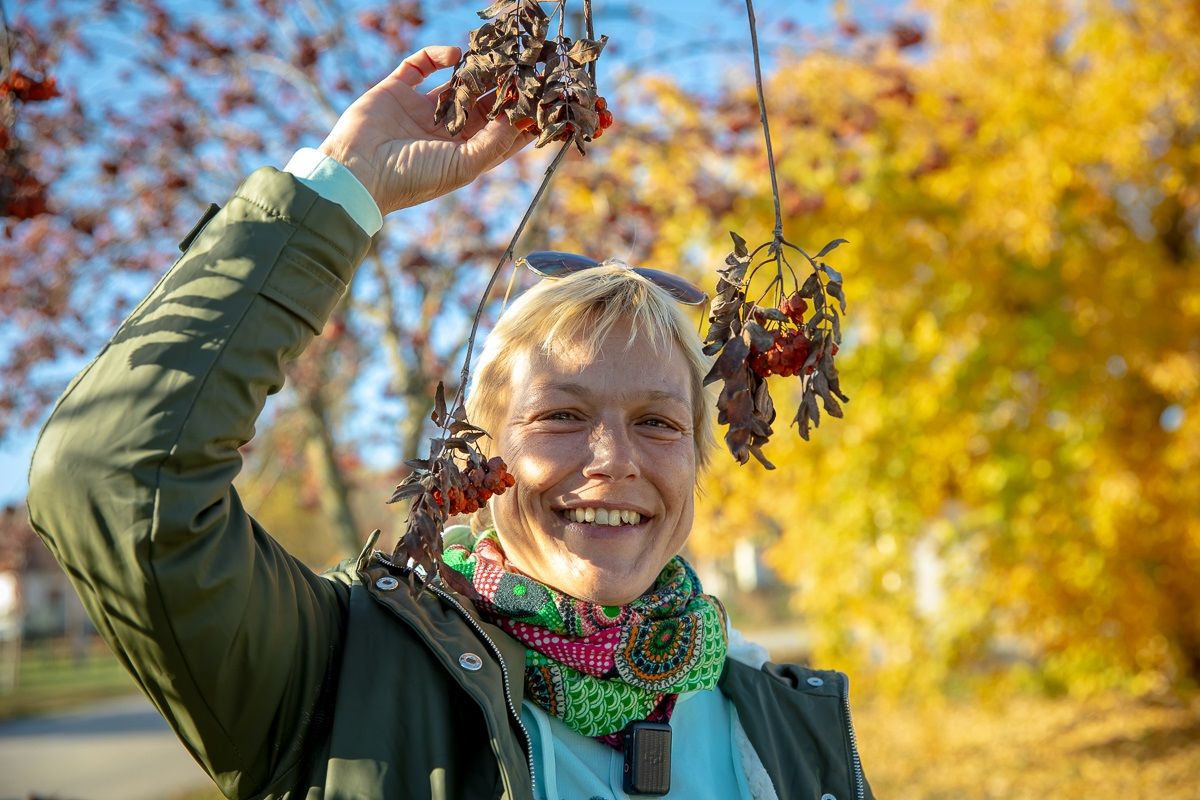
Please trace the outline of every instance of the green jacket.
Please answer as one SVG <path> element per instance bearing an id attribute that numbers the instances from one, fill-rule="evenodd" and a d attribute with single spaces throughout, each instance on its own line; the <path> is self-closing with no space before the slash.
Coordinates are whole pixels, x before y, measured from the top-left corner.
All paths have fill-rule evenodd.
<path id="1" fill-rule="evenodd" d="M 340 208 L 276 169 L 263 169 L 250 176 L 220 213 L 186 244 L 186 252 L 64 393 L 42 433 L 31 467 L 28 504 L 34 527 L 66 570 L 100 632 L 199 763 L 230 798 L 524 798 L 531 795 L 528 743 L 518 716 L 522 693 L 523 648 L 479 617 L 469 603 L 439 589 L 411 597 L 401 568 L 371 549 L 341 570 L 319 577 L 291 556 L 246 512 L 231 484 L 242 464 L 238 448 L 250 440 L 267 396 L 282 387 L 285 367 L 319 333 L 368 249 L 369 238 Z M 857 756 L 843 675 L 788 666 L 756 670 L 730 660 L 719 685 L 736 706 L 747 733 L 782 798 L 870 798 Z"/>

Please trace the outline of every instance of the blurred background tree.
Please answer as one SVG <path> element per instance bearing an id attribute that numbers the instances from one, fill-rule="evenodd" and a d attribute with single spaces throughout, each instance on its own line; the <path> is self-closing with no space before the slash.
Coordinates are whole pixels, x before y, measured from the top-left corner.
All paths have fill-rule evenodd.
<path id="1" fill-rule="evenodd" d="M 0 94 L 6 120 L 3 209 L 4 240 L 0 247 L 0 315 L 5 321 L 0 359 L 0 437 L 41 417 L 83 355 L 93 352 L 172 259 L 175 244 L 193 226 L 210 200 L 223 198 L 247 173 L 264 164 L 282 165 L 297 147 L 317 145 L 346 105 L 395 66 L 396 54 L 412 49 L 426 19 L 419 1 L 344 5 L 334 2 L 224 2 L 212 7 L 146 0 L 102 3 L 54 0 L 25 8 L 4 26 L 7 59 L 0 66 L 49 84 L 57 96 L 30 103 L 12 90 Z M 403 458 L 416 457 L 437 380 L 451 380 L 465 336 L 463 313 L 480 289 L 475 272 L 496 250 L 490 218 L 500 201 L 485 181 L 440 202 L 437 213 L 396 217 L 376 240 L 356 291 L 340 306 L 324 335 L 293 368 L 287 399 L 275 409 L 303 417 L 288 428 L 300 441 L 303 458 L 293 465 L 306 473 L 317 521 L 309 535 L 332 539 L 340 552 L 360 547 L 365 525 L 353 501 L 355 450 L 382 444 Z M 378 426 L 373 432 L 354 431 L 354 420 L 365 402 Z M 62 73 L 75 81 L 54 81 Z"/>
<path id="2" fill-rule="evenodd" d="M 1200 679 L 1200 452 L 1200 154 L 1198 8 L 1194 3 L 1047 2 L 1002 4 L 958 0 L 922 3 L 883 30 L 844 13 L 840 38 L 779 64 L 767 90 L 789 233 L 813 248 L 838 235 L 851 239 L 833 258 L 847 277 L 851 305 L 842 384 L 853 397 L 844 421 L 828 423 L 809 445 L 782 434 L 766 449 L 779 470 L 719 465 L 708 478 L 692 548 L 709 557 L 726 557 L 743 537 L 757 539 L 803 615 L 815 662 L 845 664 L 896 692 L 939 689 L 972 677 L 1002 676 L 1081 693 L 1119 686 L 1143 693 L 1193 685 Z M 728 247 L 719 232 L 756 226 L 765 240 L 773 216 L 752 87 L 699 98 L 666 81 L 639 86 L 636 102 L 653 110 L 560 184 L 555 201 L 562 247 L 625 254 L 648 263 L 687 265 L 706 278 Z"/>
<path id="3" fill-rule="evenodd" d="M 778 471 L 719 463 L 706 479 L 692 549 L 702 559 L 725 558 L 741 540 L 755 542 L 792 599 L 815 661 L 874 678 L 877 690 L 932 691 L 995 678 L 1057 690 L 1158 692 L 1193 687 L 1200 675 L 1200 341 L 1200 105 L 1200 10 L 1194 2 L 928 0 L 897 10 L 885 4 L 834 4 L 837 26 L 814 34 L 783 23 L 767 89 L 789 237 L 811 247 L 841 235 L 852 242 L 836 252 L 850 300 L 842 383 L 852 398 L 845 420 L 828 423 L 803 445 L 782 419 L 768 452 Z M 211 199 L 221 199 L 245 172 L 319 140 L 340 109 L 428 35 L 427 8 L 416 2 L 347 8 L 333 2 L 224 2 L 213 15 L 150 0 L 96 4 L 55 0 L 8 19 L 8 71 L 44 78 L 85 62 L 104 77 L 86 88 L 59 80 L 62 96 L 32 103 L 5 92 L 5 237 L 0 243 L 0 436 L 40 417 L 81 355 L 92 352 L 170 260 L 170 250 Z M 337 559 L 371 527 L 397 528 L 381 504 L 401 459 L 420 449 L 434 382 L 452 378 L 471 303 L 544 156 L 539 154 L 423 212 L 389 219 L 352 294 L 303 361 L 252 448 L 242 487 L 269 527 L 316 564 Z M 773 219 L 746 44 L 706 45 L 746 65 L 738 80 L 703 88 L 672 76 L 668 53 L 629 51 L 608 92 L 619 123 L 584 159 L 568 159 L 525 242 L 679 269 L 710 285 L 732 229 L 765 241 Z M 45 208 L 14 210 L 11 176 L 20 165 L 44 187 Z M 468 6 L 455 6 L 462 31 L 474 24 Z"/>

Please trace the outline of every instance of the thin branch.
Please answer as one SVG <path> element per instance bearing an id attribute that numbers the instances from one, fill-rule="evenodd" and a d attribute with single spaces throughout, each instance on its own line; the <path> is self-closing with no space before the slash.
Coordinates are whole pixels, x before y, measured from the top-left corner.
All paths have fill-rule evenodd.
<path id="1" fill-rule="evenodd" d="M 251 53 L 242 57 L 243 62 L 248 68 L 257 69 L 273 74 L 302 91 L 307 91 L 325 114 L 330 126 L 338 119 L 339 113 L 317 84 L 301 71 L 278 57 Z"/>
<path id="2" fill-rule="evenodd" d="M 595 41 L 594 25 L 591 0 L 583 0 L 583 9 L 586 38 Z M 589 75 L 592 80 L 593 85 L 596 85 L 597 71 L 597 63 L 598 59 L 589 62 L 588 67 Z"/>
<path id="3" fill-rule="evenodd" d="M 629 82 L 644 78 L 646 73 L 638 68 L 648 64 L 660 66 L 688 58 L 697 58 L 713 59 L 713 54 L 739 47 L 744 43 L 741 39 L 736 39 L 707 36 L 693 39 L 649 52 L 639 58 L 632 58 L 621 62 L 614 67 L 618 75 L 617 82 L 620 87 Z M 790 43 L 780 40 L 767 39 L 763 42 L 770 48 L 777 50 L 789 47 Z"/>
<path id="4" fill-rule="evenodd" d="M 527 225 L 572 142 L 569 138 L 562 146 L 546 169 L 543 179 L 492 273 L 480 299 L 477 309 L 473 317 L 471 330 L 466 343 L 466 349 L 460 374 L 460 384 L 456 391 L 453 407 L 457 407 L 462 398 L 469 376 L 469 368 L 479 323 L 489 296 L 502 270 L 512 259 L 517 242 Z"/>
<path id="5" fill-rule="evenodd" d="M 10 41 L 10 32 L 7 13 L 3 0 L 0 0 L 0 75 L 7 78 L 10 72 L 12 59 Z"/>
<path id="6" fill-rule="evenodd" d="M 781 204 L 764 93 L 756 21 L 752 0 L 746 0 L 746 4 L 752 45 L 756 86 L 771 182 L 775 214 L 774 245 L 772 249 L 777 249 L 783 238 Z"/>
<path id="7" fill-rule="evenodd" d="M 11 34 L 6 10 L 3 1 L 0 0 L 0 60 L 0 78 L 7 80 L 11 74 L 12 58 L 10 40 Z M 0 100 L 0 121 L 6 129 L 10 130 L 16 125 L 16 111 L 15 104 L 11 98 L 7 96 Z"/>

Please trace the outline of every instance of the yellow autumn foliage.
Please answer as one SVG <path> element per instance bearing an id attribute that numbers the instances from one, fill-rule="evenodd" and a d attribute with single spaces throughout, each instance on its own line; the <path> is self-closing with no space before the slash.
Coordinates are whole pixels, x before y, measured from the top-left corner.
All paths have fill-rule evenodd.
<path id="1" fill-rule="evenodd" d="M 795 616 L 811 638 L 814 661 L 876 677 L 885 689 L 941 688 L 964 677 L 999 675 L 1080 693 L 1115 687 L 1147 692 L 1194 685 L 1200 676 L 1200 377 L 1200 9 L 1192 2 L 925 0 L 916 7 L 929 28 L 920 48 L 897 49 L 884 40 L 834 40 L 777 64 L 766 85 L 787 237 L 812 251 L 836 236 L 851 240 L 829 258 L 844 275 L 850 306 L 840 364 L 843 387 L 852 398 L 844 420 L 826 421 L 806 444 L 789 428 L 798 382 L 772 379 L 780 416 L 768 453 L 778 470 L 720 462 L 706 479 L 692 547 L 699 555 L 724 556 L 741 537 L 760 543 L 770 566 L 794 591 Z M 734 229 L 754 244 L 769 238 L 774 213 L 749 69 L 745 86 L 713 100 L 699 99 L 668 82 L 641 83 L 623 99 L 653 112 L 619 123 L 611 145 L 565 170 L 555 202 L 571 223 L 557 233 L 564 247 L 677 268 L 710 285 Z"/>

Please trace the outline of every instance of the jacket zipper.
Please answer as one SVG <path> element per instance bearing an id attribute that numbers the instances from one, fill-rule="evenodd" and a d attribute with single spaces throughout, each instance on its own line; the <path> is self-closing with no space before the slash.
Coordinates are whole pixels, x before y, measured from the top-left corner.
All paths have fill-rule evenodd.
<path id="1" fill-rule="evenodd" d="M 854 781 L 857 800 L 865 800 L 865 780 L 858 751 L 856 735 L 852 721 L 849 697 L 849 681 L 848 676 L 842 674 L 842 697 L 849 742 Z"/>
<path id="2" fill-rule="evenodd" d="M 507 707 L 522 734 L 524 741 L 523 749 L 527 757 L 531 786 L 531 796 L 536 797 L 536 777 L 532 752 L 532 739 L 515 706 L 509 687 L 509 672 L 499 648 L 483 629 L 455 598 L 431 583 L 426 581 L 425 586 L 455 607 L 463 618 L 488 645 L 501 669 L 504 685 L 504 694 Z M 410 568 L 397 565 L 382 553 L 376 553 L 377 558 L 391 568 L 404 571 Z"/>

